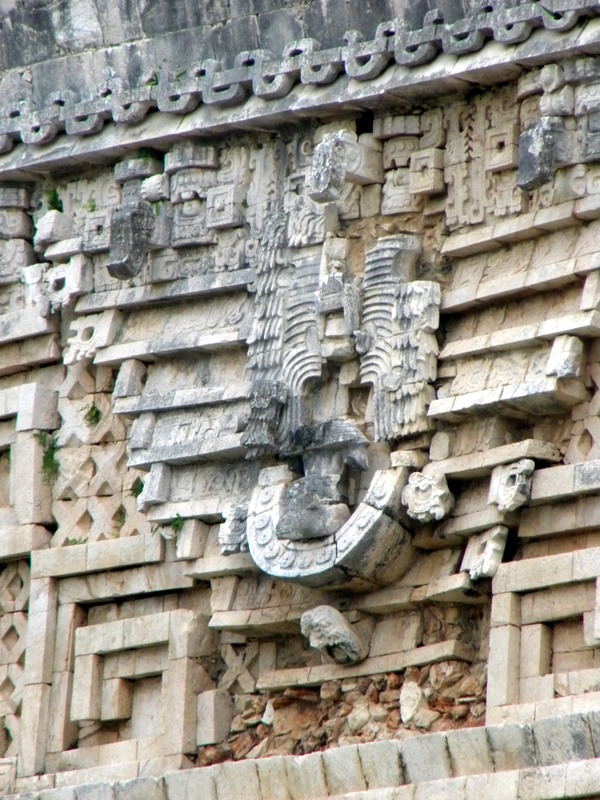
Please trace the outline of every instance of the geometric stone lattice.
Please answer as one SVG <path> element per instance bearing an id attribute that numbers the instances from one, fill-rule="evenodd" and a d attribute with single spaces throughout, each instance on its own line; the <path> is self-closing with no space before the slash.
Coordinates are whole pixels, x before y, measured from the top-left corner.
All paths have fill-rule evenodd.
<path id="1" fill-rule="evenodd" d="M 29 565 L 27 561 L 20 561 L 7 564 L 0 573 L 0 727 L 0 753 L 5 756 L 16 756 L 18 746 L 20 726 L 20 708 L 23 694 L 24 676 L 24 661 L 27 636 L 27 608 L 29 599 L 30 581 Z"/>

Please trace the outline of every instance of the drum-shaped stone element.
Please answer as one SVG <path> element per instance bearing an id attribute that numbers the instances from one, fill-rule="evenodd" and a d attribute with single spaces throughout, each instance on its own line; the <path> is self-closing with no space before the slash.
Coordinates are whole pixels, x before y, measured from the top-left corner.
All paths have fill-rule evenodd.
<path id="1" fill-rule="evenodd" d="M 439 521 L 449 514 L 454 506 L 454 498 L 450 491 L 444 475 L 425 475 L 414 471 L 409 477 L 408 484 L 404 487 L 402 495 L 402 503 L 407 507 L 408 515 L 419 522 Z"/>
<path id="2" fill-rule="evenodd" d="M 330 606 L 322 605 L 303 613 L 301 617 L 301 630 L 303 635 L 309 639 L 310 646 L 317 649 L 340 664 L 352 664 L 364 660 L 368 654 L 368 646 L 339 611 Z"/>

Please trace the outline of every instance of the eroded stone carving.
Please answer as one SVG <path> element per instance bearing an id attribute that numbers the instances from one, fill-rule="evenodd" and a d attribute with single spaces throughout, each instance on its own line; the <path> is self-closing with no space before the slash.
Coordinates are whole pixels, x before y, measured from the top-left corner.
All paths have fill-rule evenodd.
<path id="1" fill-rule="evenodd" d="M 338 610 L 330 606 L 323 605 L 303 613 L 301 619 L 301 630 L 303 635 L 309 639 L 310 646 L 318 650 L 339 664 L 350 664 L 357 663 L 365 659 L 368 654 L 368 646 Z"/>
<path id="2" fill-rule="evenodd" d="M 535 467 L 535 462 L 531 459 L 521 459 L 515 463 L 507 465 L 500 465 L 493 470 L 490 483 L 488 502 L 495 503 L 500 511 L 513 511 L 527 503 L 531 495 L 532 480 Z"/>
<path id="3" fill-rule="evenodd" d="M 563 118 L 556 116 L 547 116 L 532 124 L 519 138 L 519 150 L 517 184 L 523 190 L 530 191 L 550 181 L 553 176 L 556 165 L 561 159 L 561 155 L 565 147 L 565 128 Z"/>
<path id="4" fill-rule="evenodd" d="M 282 514 L 276 529 L 276 534 L 279 539 L 295 540 L 318 539 L 336 533 L 350 517 L 345 476 L 347 465 L 360 471 L 367 468 L 365 449 L 368 442 L 351 424 L 340 421 L 332 421 L 321 425 L 305 426 L 295 431 L 289 455 L 300 454 L 304 467 L 304 477 L 290 484 L 286 495 Z"/>
<path id="5" fill-rule="evenodd" d="M 155 217 L 150 204 L 141 200 L 136 203 L 127 204 L 113 209 L 111 216 L 110 231 L 110 249 L 107 267 L 110 276 L 124 280 L 134 278 L 140 271 L 145 261 L 149 242 L 155 226 Z"/>
<path id="6" fill-rule="evenodd" d="M 499 524 L 481 534 L 470 536 L 461 566 L 461 571 L 468 572 L 471 580 L 477 580 L 486 577 L 494 577 L 502 560 L 507 540 L 508 528 Z"/>
<path id="7" fill-rule="evenodd" d="M 238 505 L 231 506 L 225 514 L 225 521 L 219 526 L 218 537 L 220 549 L 222 555 L 228 555 L 248 550 L 246 535 L 246 522 L 248 513 L 248 509 L 247 505 Z"/>
<path id="8" fill-rule="evenodd" d="M 419 522 L 439 521 L 450 513 L 454 505 L 454 498 L 450 491 L 444 475 L 426 475 L 422 473 L 414 472 L 409 476 L 408 483 L 404 488 L 402 494 L 402 502 L 407 508 L 409 516 Z"/>
<path id="9" fill-rule="evenodd" d="M 435 394 L 431 384 L 436 377 L 438 345 L 434 332 L 439 324 L 440 286 L 434 282 L 414 280 L 416 263 L 422 249 L 418 237 L 400 235 L 380 239 L 375 247 L 367 252 L 363 288 L 364 301 L 361 328 L 356 333 L 356 347 L 361 357 L 361 382 L 373 385 L 374 441 L 388 440 L 421 432 L 429 428 L 425 410 Z"/>
<path id="10" fill-rule="evenodd" d="M 344 130 L 325 135 L 320 143 L 315 147 L 309 179 L 309 193 L 311 198 L 322 202 L 339 200 L 345 181 L 360 184 L 383 183 L 382 150 L 380 143 L 373 139 L 370 146 L 358 141 L 356 134 Z"/>
<path id="11" fill-rule="evenodd" d="M 277 527 L 285 508 L 286 495 L 295 476 L 290 471 L 275 467 L 262 470 L 259 476 L 259 482 L 252 494 L 248 511 L 247 533 L 249 550 L 255 563 L 266 573 L 275 577 L 293 580 L 311 586 L 350 586 L 366 588 L 391 582 L 406 572 L 413 560 L 414 553 L 409 532 L 402 526 L 400 500 L 407 474 L 406 470 L 382 470 L 375 472 L 367 493 L 347 522 L 333 534 L 316 539 L 299 542 L 277 536 Z"/>
<path id="12" fill-rule="evenodd" d="M 311 252 L 295 260 L 293 278 L 284 254 L 287 220 L 283 214 L 274 214 L 268 221 L 257 248 L 255 259 L 254 312 L 252 327 L 248 340 L 248 366 L 251 374 L 250 417 L 241 441 L 249 448 L 248 457 L 275 451 L 303 421 L 303 394 L 309 381 L 320 378 L 322 362 L 317 339 L 317 294 L 319 275 L 320 254 Z"/>

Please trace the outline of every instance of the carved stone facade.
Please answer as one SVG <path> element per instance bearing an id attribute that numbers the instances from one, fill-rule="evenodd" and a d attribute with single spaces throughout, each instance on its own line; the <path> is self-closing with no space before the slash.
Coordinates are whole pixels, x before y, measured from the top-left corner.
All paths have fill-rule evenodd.
<path id="1" fill-rule="evenodd" d="M 600 4 L 584 0 L 466 4 L 471 13 L 384 2 L 341 40 L 319 0 L 266 11 L 258 1 L 226 4 L 218 41 L 202 51 L 209 22 L 190 1 L 117 12 L 120 27 L 109 42 L 100 0 L 86 0 L 61 10 L 36 8 L 26 20 L 7 2 L 7 19 L 21 31 L 55 32 L 63 57 L 15 55 L 0 77 L 0 794 L 26 800 L 226 800 L 475 799 L 490 791 L 510 800 L 594 797 L 600 785 L 600 259 Z M 246 43 L 259 22 L 266 27 L 247 48 L 226 48 L 235 25 Z M 321 8 L 325 45 L 312 37 Z M 288 21 L 275 35 L 265 15 Z M 357 13 L 340 2 L 340 20 Z M 203 60 L 181 64 L 196 49 Z"/>

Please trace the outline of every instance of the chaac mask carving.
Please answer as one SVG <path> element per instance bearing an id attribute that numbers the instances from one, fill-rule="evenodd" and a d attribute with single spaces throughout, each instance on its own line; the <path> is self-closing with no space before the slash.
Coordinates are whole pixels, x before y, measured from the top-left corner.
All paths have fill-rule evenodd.
<path id="1" fill-rule="evenodd" d="M 401 497 L 409 472 L 403 468 L 376 470 L 369 466 L 369 453 L 375 442 L 390 443 L 431 429 L 425 411 L 434 394 L 438 350 L 435 332 L 439 323 L 440 288 L 436 282 L 414 280 L 422 244 L 417 236 L 400 235 L 381 238 L 367 254 L 363 282 L 356 281 L 345 263 L 347 249 L 328 238 L 326 247 L 298 247 L 298 217 L 281 213 L 268 218 L 254 254 L 254 314 L 248 342 L 248 365 L 251 383 L 250 414 L 242 439 L 251 460 L 273 456 L 286 460 L 290 468 L 264 467 L 249 502 L 246 531 L 249 551 L 260 569 L 270 575 L 316 586 L 371 588 L 396 580 L 411 565 L 414 554 Z M 350 136 L 326 137 L 317 148 L 310 179 L 312 201 L 329 201 L 343 190 L 344 183 L 372 181 L 374 151 L 365 152 Z M 350 414 L 350 404 L 341 401 L 340 375 L 353 374 L 349 383 L 370 396 L 367 413 Z M 311 219 L 307 242 L 326 239 L 325 227 Z M 328 214 L 329 202 L 316 203 L 314 213 Z M 341 159 L 339 153 L 347 151 L 357 157 Z"/>

